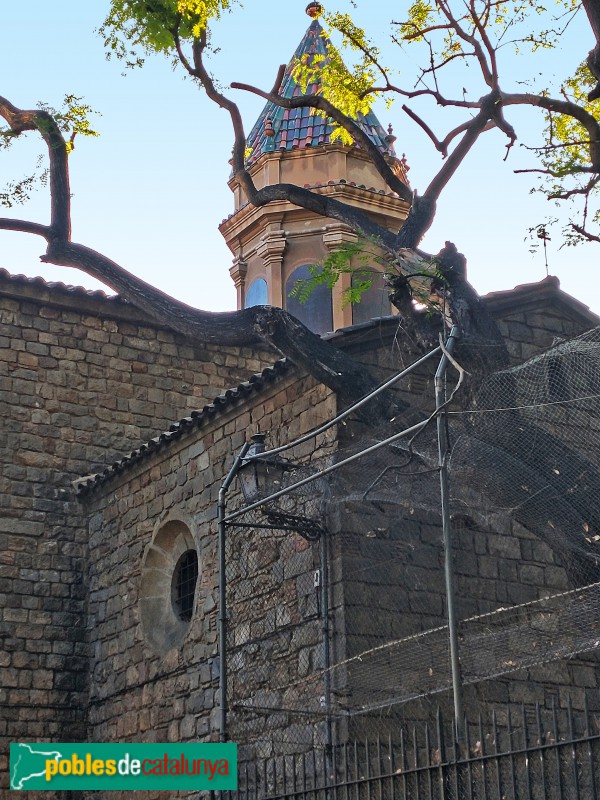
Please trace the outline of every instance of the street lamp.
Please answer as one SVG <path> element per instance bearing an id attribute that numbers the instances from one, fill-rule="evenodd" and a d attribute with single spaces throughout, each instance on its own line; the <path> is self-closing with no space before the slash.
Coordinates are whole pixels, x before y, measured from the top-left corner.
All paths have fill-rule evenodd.
<path id="1" fill-rule="evenodd" d="M 237 474 L 245 501 L 250 504 L 281 489 L 285 472 L 291 468 L 290 462 L 278 455 L 270 456 L 264 456 L 266 433 L 257 432 L 251 436 L 252 443 L 238 470 Z"/>
<path id="2" fill-rule="evenodd" d="M 261 511 L 269 524 L 255 524 L 237 525 L 242 527 L 268 528 L 296 532 L 308 541 L 318 541 L 325 532 L 325 528 L 317 520 L 298 514 L 294 514 L 278 505 L 269 502 L 268 498 L 284 488 L 284 474 L 299 467 L 278 455 L 264 455 L 266 434 L 258 432 L 252 436 L 252 443 L 237 470 L 237 474 L 245 501 L 249 505 L 265 498 L 267 501 Z"/>
<path id="3" fill-rule="evenodd" d="M 218 531 L 219 593 L 219 613 L 218 617 L 220 685 L 219 717 L 220 741 L 227 742 L 227 690 L 228 684 L 226 651 L 228 618 L 226 599 L 226 531 L 228 527 L 242 529 L 265 529 L 295 532 L 310 542 L 320 541 L 321 555 L 323 566 L 322 595 L 324 626 L 327 627 L 328 611 L 327 597 L 326 528 L 317 520 L 291 512 L 275 505 L 276 498 L 272 501 L 268 499 L 284 489 L 284 474 L 289 470 L 294 470 L 300 467 L 277 455 L 265 454 L 265 433 L 255 433 L 252 437 L 252 443 L 245 442 L 230 469 L 219 490 L 217 509 Z M 267 523 L 233 521 L 226 520 L 226 496 L 230 486 L 238 476 L 245 503 L 251 508 L 264 498 L 266 502 L 261 508 Z M 324 662 L 329 663 L 328 652 Z"/>

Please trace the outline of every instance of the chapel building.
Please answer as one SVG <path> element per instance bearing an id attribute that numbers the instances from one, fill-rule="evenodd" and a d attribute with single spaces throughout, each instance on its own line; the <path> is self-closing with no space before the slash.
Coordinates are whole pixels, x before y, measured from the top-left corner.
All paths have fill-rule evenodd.
<path id="1" fill-rule="evenodd" d="M 8 743 L 20 741 L 171 742 L 235 740 L 248 770 L 265 756 L 304 756 L 322 745 L 335 754 L 351 741 L 399 735 L 405 722 L 430 722 L 436 705 L 451 708 L 445 633 L 446 605 L 437 449 L 434 426 L 409 444 L 399 439 L 324 476 L 267 511 L 240 512 L 246 503 L 238 479 L 228 487 L 227 513 L 240 511 L 225 540 L 227 697 L 223 696 L 219 608 L 222 582 L 217 504 L 223 484 L 244 443 L 259 430 L 273 447 L 301 440 L 286 456 L 288 476 L 316 474 L 429 417 L 434 409 L 434 375 L 439 355 L 415 369 L 394 389 L 399 417 L 374 423 L 363 415 L 310 435 L 345 409 L 335 392 L 286 358 L 267 348 L 191 343 L 123 298 L 0 271 L 0 477 L 0 787 L 7 786 Z M 572 588 L 594 582 L 600 484 L 595 407 L 599 395 L 600 319 L 551 278 L 480 298 L 481 307 L 499 328 L 509 362 L 506 369 L 465 390 L 449 418 L 457 609 L 464 630 L 465 712 L 474 720 L 480 712 L 535 714 L 536 705 L 564 708 L 599 688 L 597 619 L 591 619 L 565 644 L 562 614 L 580 597 Z M 240 308 L 266 303 L 286 308 L 384 382 L 424 354 L 398 324 L 379 279 L 357 307 L 342 306 L 340 293 L 353 278 L 346 274 L 333 290 L 317 291 L 304 306 L 290 295 L 296 280 L 354 234 L 343 226 L 282 201 L 254 209 L 233 177 L 234 213 L 219 227 L 234 256 L 232 271 Z M 363 151 L 336 141 L 329 119 L 267 104 L 248 137 L 248 164 L 258 186 L 287 180 L 354 204 L 394 231 L 407 215 L 406 203 L 387 191 Z M 285 73 L 280 92 L 288 98 L 301 91 L 292 73 L 296 60 L 326 55 L 326 41 L 314 17 Z M 407 165 L 395 155 L 393 138 L 371 113 L 358 121 L 405 183 Z M 521 622 L 541 602 L 534 624 Z M 505 612 L 517 606 L 520 612 L 507 623 Z"/>

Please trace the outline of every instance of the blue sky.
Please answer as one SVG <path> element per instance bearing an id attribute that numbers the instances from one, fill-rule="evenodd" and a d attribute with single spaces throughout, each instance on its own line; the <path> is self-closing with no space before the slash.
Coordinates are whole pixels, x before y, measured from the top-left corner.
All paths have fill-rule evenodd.
<path id="1" fill-rule="evenodd" d="M 0 56 L 0 93 L 21 108 L 33 107 L 39 99 L 57 107 L 65 93 L 77 94 L 102 115 L 94 119 L 101 138 L 80 140 L 71 158 L 71 185 L 73 196 L 73 239 L 98 250 L 161 289 L 197 307 L 220 311 L 235 307 L 235 294 L 228 272 L 232 259 L 216 227 L 234 208 L 227 182 L 232 136 L 227 114 L 214 106 L 164 58 L 150 58 L 144 68 L 124 75 L 120 63 L 106 61 L 102 41 L 94 32 L 106 14 L 108 3 L 103 0 L 34 0 L 21 4 L 0 2 L 0 29 L 4 34 Z M 533 177 L 513 174 L 513 169 L 532 164 L 525 151 L 515 146 L 508 162 L 503 162 L 504 139 L 494 131 L 483 138 L 443 194 L 435 222 L 422 246 L 436 253 L 446 240 L 453 240 L 468 259 L 469 278 L 481 294 L 544 278 L 546 273 L 542 252 L 531 255 L 526 228 L 541 221 L 550 204 L 529 192 Z M 288 61 L 308 25 L 304 0 L 291 0 L 278 4 L 264 0 L 250 0 L 217 25 L 213 43 L 221 48 L 211 63 L 223 86 L 238 79 L 269 89 L 280 63 Z M 582 15 L 565 36 L 562 53 L 543 54 L 537 61 L 506 59 L 504 88 L 510 91 L 518 80 L 531 75 L 548 84 L 554 76 L 567 75 L 590 49 L 593 40 Z M 600 290 L 596 288 L 600 246 L 558 249 L 558 239 L 549 246 L 549 272 L 560 277 L 562 288 L 600 313 Z M 0 231 L 0 266 L 12 272 L 96 288 L 98 284 L 82 273 L 41 264 L 42 239 Z M 383 104 L 375 108 L 382 124 L 393 123 L 398 155 L 406 152 L 413 188 L 424 190 L 440 163 L 438 154 L 396 103 L 389 111 Z M 0 184 L 28 173 L 42 149 L 33 136 L 0 153 Z M 384 0 L 360 0 L 356 18 L 384 43 L 389 28 L 390 4 Z M 48 198 L 42 189 L 27 206 L 0 213 L 48 222 Z M 533 143 L 540 123 L 534 112 L 507 113 L 524 143 Z M 263 106 L 261 99 L 237 93 L 248 132 Z M 413 54 L 388 53 L 407 75 L 414 69 Z M 434 107 L 429 118 L 439 136 L 451 127 Z M 335 7 L 352 12 L 351 3 L 339 0 Z"/>

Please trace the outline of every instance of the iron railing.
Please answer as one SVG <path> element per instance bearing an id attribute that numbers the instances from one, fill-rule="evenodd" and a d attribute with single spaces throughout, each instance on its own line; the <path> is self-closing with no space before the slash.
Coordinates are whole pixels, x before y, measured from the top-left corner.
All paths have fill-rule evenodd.
<path id="1" fill-rule="evenodd" d="M 598 800 L 600 796 L 600 716 L 588 708 L 587 699 L 581 709 L 573 709 L 570 699 L 564 708 L 554 703 L 551 707 L 532 706 L 495 711 L 488 722 L 465 723 L 466 741 L 461 749 L 456 746 L 451 726 L 446 726 L 439 711 L 435 723 L 399 728 L 397 735 L 381 740 L 347 743 L 341 746 L 259 761 L 243 762 L 243 747 L 240 751 L 239 787 L 237 792 L 228 792 L 226 800 L 392 800 Z"/>

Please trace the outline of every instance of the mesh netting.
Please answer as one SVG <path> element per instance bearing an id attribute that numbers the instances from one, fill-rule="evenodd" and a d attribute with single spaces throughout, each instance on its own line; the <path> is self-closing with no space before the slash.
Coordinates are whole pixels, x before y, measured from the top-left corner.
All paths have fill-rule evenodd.
<path id="1" fill-rule="evenodd" d="M 398 420 L 380 431 L 341 425 L 334 440 L 330 432 L 292 456 L 300 465 L 286 476 L 287 485 L 337 466 L 335 470 L 283 495 L 267 506 L 238 515 L 228 535 L 227 556 L 229 625 L 228 664 L 229 675 L 230 737 L 241 745 L 240 759 L 306 752 L 319 745 L 341 743 L 351 736 L 393 735 L 401 718 L 420 719 L 428 713 L 413 702 L 445 694 L 451 685 L 444 576 L 436 423 L 434 419 L 419 432 L 373 449 L 397 430 Z M 600 510 L 600 332 L 595 330 L 577 339 L 560 343 L 525 364 L 493 374 L 476 389 L 457 397 L 446 416 L 451 455 L 449 466 L 462 680 L 478 700 L 502 676 L 531 687 L 537 673 L 550 695 L 573 680 L 565 658 L 585 655 L 591 665 L 587 685 L 595 685 L 594 654 L 600 643 Z M 415 385 L 430 386 L 431 372 L 424 367 Z M 563 660 L 549 675 L 534 669 Z M 449 371 L 448 397 L 456 383 Z M 368 453 L 351 462 L 346 459 L 367 449 Z M 427 408 L 423 395 L 412 406 Z M 259 526 L 277 524 L 277 531 Z"/>
<path id="2" fill-rule="evenodd" d="M 579 338 L 557 344 L 552 349 L 520 366 L 494 374 L 485 381 L 472 408 L 455 414 L 456 441 L 452 453 L 452 470 L 468 482 L 473 490 L 487 496 L 490 505 L 508 514 L 553 548 L 575 584 L 589 583 L 598 577 L 600 517 L 596 500 L 600 493 L 600 332 L 596 328 Z"/>

